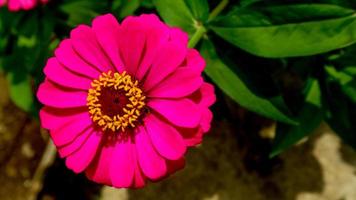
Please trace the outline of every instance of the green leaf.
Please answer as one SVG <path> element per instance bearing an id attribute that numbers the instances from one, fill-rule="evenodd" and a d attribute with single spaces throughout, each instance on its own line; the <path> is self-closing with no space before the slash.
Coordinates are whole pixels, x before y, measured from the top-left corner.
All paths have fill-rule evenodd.
<path id="1" fill-rule="evenodd" d="M 213 81 L 216 85 L 220 88 L 235 101 L 244 107 L 250 110 L 269 118 L 279 121 L 291 124 L 296 124 L 296 122 L 288 116 L 282 112 L 269 100 L 255 95 L 235 73 L 219 59 L 215 51 L 213 44 L 209 40 L 204 40 L 201 48 L 201 52 L 207 63 L 207 68 L 206 66 L 205 72 Z"/>
<path id="2" fill-rule="evenodd" d="M 346 97 L 342 91 L 340 84 L 336 82 L 329 82 L 328 86 L 326 99 L 328 100 L 329 111 L 325 117 L 327 122 L 332 129 L 342 138 L 344 142 L 350 145 L 356 150 L 356 125 L 355 121 L 356 117 L 356 104 L 351 101 L 348 97 Z"/>
<path id="3" fill-rule="evenodd" d="M 155 7 L 152 1 L 154 0 L 142 0 L 141 2 L 141 6 L 148 9 L 154 9 Z"/>
<path id="4" fill-rule="evenodd" d="M 0 37 L 0 55 L 4 54 L 6 49 L 7 43 L 8 45 L 8 39 L 9 41 L 7 34 L 6 36 L 4 35 L 0 32 L 0 34 L 4 37 Z"/>
<path id="5" fill-rule="evenodd" d="M 318 4 L 301 5 L 273 6 L 261 8 L 256 8 L 252 10 L 246 9 L 236 9 L 226 16 L 218 20 L 211 25 L 212 30 L 227 41 L 255 55 L 274 58 L 279 57 L 289 57 L 313 55 L 326 52 L 348 46 L 356 42 L 356 13 L 352 10 L 332 5 Z"/>
<path id="6" fill-rule="evenodd" d="M 103 1 L 89 0 L 68 0 L 64 3 L 60 5 L 60 10 L 68 15 L 68 20 L 67 18 L 66 23 L 70 26 L 75 26 L 79 24 L 83 24 L 84 23 L 89 24 L 93 18 L 99 14 L 101 12 L 105 10 L 105 2 Z"/>
<path id="7" fill-rule="evenodd" d="M 314 79 L 313 78 L 310 82 L 309 80 L 308 86 L 309 86 L 305 101 L 305 102 L 315 106 L 319 108 L 321 108 L 322 100 L 322 96 L 320 86 L 318 81 Z"/>
<path id="8" fill-rule="evenodd" d="M 352 81 L 347 83 L 347 84 L 340 86 L 343 88 L 341 88 L 344 94 L 349 97 L 352 102 L 356 104 L 356 79 L 352 80 Z"/>
<path id="9" fill-rule="evenodd" d="M 17 29 L 18 33 L 17 34 L 27 37 L 29 37 L 37 33 L 39 28 L 39 22 L 38 24 L 39 18 L 39 13 L 37 12 L 35 12 L 28 15 L 23 16 L 19 22 L 18 21 Z"/>
<path id="10" fill-rule="evenodd" d="M 341 85 L 344 85 L 352 81 L 353 77 L 345 72 L 336 70 L 335 67 L 331 66 L 326 66 L 325 69 L 330 79 L 338 81 Z"/>
<path id="11" fill-rule="evenodd" d="M 245 7 L 250 6 L 258 2 L 263 1 L 261 0 L 240 0 L 240 3 L 241 7 Z"/>
<path id="12" fill-rule="evenodd" d="M 20 36 L 19 37 L 17 43 L 18 47 L 30 48 L 34 47 L 37 43 L 37 39 L 35 35 L 31 35 L 30 37 Z"/>
<path id="13" fill-rule="evenodd" d="M 348 67 L 344 68 L 343 69 L 338 71 L 335 67 L 328 65 L 330 66 L 325 66 L 325 70 L 328 76 L 328 80 L 331 81 L 336 82 L 340 85 L 341 89 L 342 92 L 348 97 L 349 97 L 352 102 L 356 103 L 356 76 L 352 73 L 354 72 L 352 67 Z"/>
<path id="14" fill-rule="evenodd" d="M 134 13 L 140 6 L 141 0 L 129 0 L 131 1 L 123 0 L 118 0 L 113 2 L 113 9 L 115 14 L 121 19 L 127 16 L 134 14 Z"/>
<path id="15" fill-rule="evenodd" d="M 195 21 L 193 16 L 188 7 L 185 3 L 184 0 L 153 0 L 154 5 L 155 5 L 158 12 L 165 22 L 172 26 L 180 27 L 181 28 L 190 35 L 191 35 L 195 32 L 195 28 L 194 25 Z"/>
<path id="16" fill-rule="evenodd" d="M 299 141 L 303 138 L 311 134 L 315 128 L 319 126 L 322 121 L 323 117 L 323 111 L 321 108 L 321 92 L 319 84 L 317 80 L 314 79 L 309 82 L 308 91 L 306 95 L 305 102 L 301 110 L 298 115 L 299 125 L 295 125 L 277 124 L 276 137 L 273 143 L 272 149 L 269 157 L 273 157 L 286 150 Z"/>
<path id="17" fill-rule="evenodd" d="M 209 14 L 209 5 L 207 0 L 185 0 L 186 5 L 190 8 L 190 10 L 193 15 L 195 19 L 201 22 L 203 22 L 207 21 Z"/>
<path id="18" fill-rule="evenodd" d="M 347 66 L 349 67 L 345 67 L 345 69 L 343 71 L 348 74 L 354 76 L 356 76 L 356 66 Z"/>
<path id="19" fill-rule="evenodd" d="M 26 74 L 22 73 L 13 72 L 9 72 L 6 77 L 8 81 L 9 85 L 10 97 L 13 102 L 19 107 L 24 110 L 28 112 L 33 112 L 35 108 L 32 88 L 31 85 L 30 79 Z"/>
<path id="20" fill-rule="evenodd" d="M 17 26 L 19 22 L 23 17 L 25 13 L 26 12 L 9 12 L 7 6 L 0 8 L 0 34 L 4 34 L 2 33 L 9 34 L 13 28 Z"/>

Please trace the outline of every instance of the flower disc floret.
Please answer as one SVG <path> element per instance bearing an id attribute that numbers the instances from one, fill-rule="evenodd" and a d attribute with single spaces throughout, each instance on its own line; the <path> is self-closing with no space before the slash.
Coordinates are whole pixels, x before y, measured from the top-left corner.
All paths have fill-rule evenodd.
<path id="1" fill-rule="evenodd" d="M 103 131 L 111 130 L 113 132 L 120 131 L 125 132 L 125 129 L 129 127 L 134 128 L 139 121 L 140 117 L 143 113 L 143 109 L 146 105 L 145 100 L 146 98 L 139 86 L 139 82 L 137 80 L 133 80 L 132 77 L 125 72 L 121 73 L 108 71 L 101 74 L 98 79 L 93 80 L 91 84 L 92 88 L 88 90 L 87 104 L 91 118 L 97 125 L 101 127 Z"/>

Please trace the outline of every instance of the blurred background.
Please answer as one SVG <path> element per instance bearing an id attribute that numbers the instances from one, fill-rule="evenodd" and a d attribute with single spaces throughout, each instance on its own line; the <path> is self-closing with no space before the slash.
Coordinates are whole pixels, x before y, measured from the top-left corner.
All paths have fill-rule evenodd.
<path id="1" fill-rule="evenodd" d="M 46 3 L 38 2 L 33 8 L 13 10 L 6 4 L 13 0 L 7 0 L 0 10 L 0 200 L 156 200 L 160 199 L 187 200 L 356 200 L 356 85 L 356 0 L 273 0 L 176 0 L 51 0 Z M 147 184 L 146 188 L 134 190 L 112 188 L 88 181 L 83 174 L 75 174 L 66 168 L 63 160 L 59 158 L 46 130 L 40 127 L 38 112 L 41 107 L 35 96 L 38 85 L 44 78 L 42 71 L 47 59 L 53 55 L 53 51 L 61 40 L 68 37 L 71 29 L 80 24 L 90 24 L 94 16 L 112 12 L 120 21 L 127 16 L 145 13 L 155 13 L 168 24 L 183 29 L 190 37 L 189 46 L 198 49 L 208 63 L 203 78 L 215 86 L 217 101 L 212 108 L 214 115 L 211 131 L 205 136 L 202 144 L 186 153 L 186 168 L 162 181 Z"/>

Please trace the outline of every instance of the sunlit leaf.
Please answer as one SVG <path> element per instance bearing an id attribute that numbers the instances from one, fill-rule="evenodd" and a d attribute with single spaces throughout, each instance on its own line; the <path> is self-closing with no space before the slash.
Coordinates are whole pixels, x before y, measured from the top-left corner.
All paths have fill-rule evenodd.
<path id="1" fill-rule="evenodd" d="M 356 16 L 353 10 L 332 5 L 318 4 L 306 4 L 304 5 L 298 5 L 276 6 L 253 9 L 236 9 L 228 15 L 218 20 L 215 24 L 211 26 L 212 30 L 221 37 L 233 44 L 253 54 L 265 57 L 288 57 L 314 55 L 341 48 L 352 44 L 356 42 Z"/>
<path id="2" fill-rule="evenodd" d="M 190 10 L 186 4 L 184 0 L 153 0 L 154 5 L 155 5 L 158 12 L 165 22 L 173 26 L 179 27 L 191 35 L 192 34 L 193 34 L 195 30 L 194 23 L 195 23 L 194 18 Z"/>
<path id="3" fill-rule="evenodd" d="M 334 67 L 329 65 L 325 67 L 325 71 L 326 71 L 329 77 L 330 78 L 336 80 L 342 85 L 344 85 L 351 81 L 352 81 L 353 77 L 345 72 L 336 70 Z"/>

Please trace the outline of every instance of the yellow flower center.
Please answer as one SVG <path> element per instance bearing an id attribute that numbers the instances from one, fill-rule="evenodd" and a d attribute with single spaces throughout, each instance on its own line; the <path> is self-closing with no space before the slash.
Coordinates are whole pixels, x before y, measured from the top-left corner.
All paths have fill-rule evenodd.
<path id="1" fill-rule="evenodd" d="M 146 104 L 145 101 L 146 98 L 139 86 L 138 81 L 133 79 L 132 77 L 125 72 L 121 73 L 112 73 L 110 70 L 109 72 L 101 74 L 98 79 L 93 80 L 91 84 L 92 88 L 88 90 L 87 104 L 91 118 L 103 131 L 111 130 L 113 132 L 120 131 L 124 132 L 126 128 L 130 127 L 134 128 L 140 120 L 140 117 Z"/>

